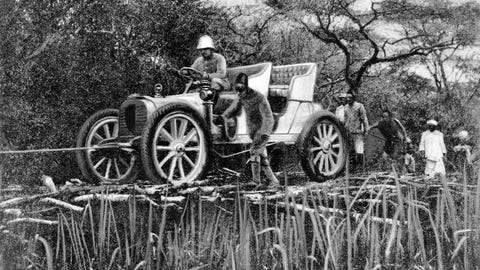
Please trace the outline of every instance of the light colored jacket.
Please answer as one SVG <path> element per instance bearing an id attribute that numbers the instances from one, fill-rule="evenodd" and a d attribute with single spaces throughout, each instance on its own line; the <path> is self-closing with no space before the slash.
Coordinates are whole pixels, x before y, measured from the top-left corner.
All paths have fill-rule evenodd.
<path id="1" fill-rule="evenodd" d="M 444 154 L 446 153 L 446 149 L 444 141 L 444 136 L 442 132 L 436 130 L 432 132 L 428 130 L 422 133 L 419 147 L 419 151 L 424 151 L 426 156 L 427 160 L 434 161 L 438 161 L 442 159 Z"/>

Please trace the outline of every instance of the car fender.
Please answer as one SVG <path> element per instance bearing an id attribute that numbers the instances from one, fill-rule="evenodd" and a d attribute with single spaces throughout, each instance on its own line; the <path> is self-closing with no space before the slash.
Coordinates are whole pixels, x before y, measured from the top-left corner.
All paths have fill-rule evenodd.
<path id="1" fill-rule="evenodd" d="M 341 132 L 344 137 L 346 136 L 346 130 L 342 122 L 331 112 L 327 110 L 321 110 L 316 112 L 312 115 L 309 118 L 305 123 L 300 134 L 305 134 L 303 133 L 308 132 L 313 123 L 319 119 L 323 118 L 331 120 L 334 123 L 338 126 Z M 298 145 L 298 141 L 297 139 L 297 143 Z"/>
<path id="2" fill-rule="evenodd" d="M 174 103 L 180 103 L 184 104 L 194 110 L 198 113 L 202 115 L 204 114 L 204 107 L 203 105 L 204 101 L 200 99 L 199 94 L 197 93 L 187 93 L 189 94 L 184 94 L 172 96 L 168 96 L 161 98 L 151 98 L 152 102 L 154 102 L 156 106 L 157 109 L 167 104 Z"/>

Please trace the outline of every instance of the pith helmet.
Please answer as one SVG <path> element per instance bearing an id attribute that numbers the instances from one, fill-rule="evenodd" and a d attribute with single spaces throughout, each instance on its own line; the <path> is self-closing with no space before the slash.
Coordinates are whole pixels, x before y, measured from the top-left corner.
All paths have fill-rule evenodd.
<path id="1" fill-rule="evenodd" d="M 212 38 L 211 37 L 207 35 L 204 35 L 199 38 L 199 39 L 197 47 L 198 50 L 203 49 L 209 48 L 214 50 L 215 48 L 214 42 Z"/>

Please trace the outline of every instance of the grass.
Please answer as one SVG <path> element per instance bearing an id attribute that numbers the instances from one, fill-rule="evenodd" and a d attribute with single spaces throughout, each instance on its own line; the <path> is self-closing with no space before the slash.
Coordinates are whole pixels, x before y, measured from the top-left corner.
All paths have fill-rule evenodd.
<path id="1" fill-rule="evenodd" d="M 289 195 L 275 201 L 260 201 L 255 204 L 239 195 L 220 202 L 207 202 L 194 195 L 190 196 L 182 208 L 168 207 L 164 205 L 157 207 L 149 203 L 132 199 L 125 203 L 112 202 L 105 200 L 88 202 L 82 214 L 70 212 L 58 212 L 58 226 L 42 231 L 38 228 L 23 234 L 18 232 L 32 230 L 25 227 L 16 228 L 18 239 L 7 239 L 4 233 L 1 237 L 24 248 L 21 258 L 16 261 L 15 267 L 35 269 L 475 269 L 480 263 L 479 236 L 480 184 L 473 188 L 466 185 L 454 189 L 442 178 L 440 188 L 430 189 L 414 185 L 402 185 L 397 178 L 393 183 L 397 189 L 390 189 L 392 183 L 385 185 L 370 177 L 354 189 L 346 187 L 336 194 L 331 190 L 316 188 L 308 190 L 300 196 Z M 5 263 L 10 253 L 4 249 L 0 258 L 5 269 L 9 269 Z M 41 231 L 41 236 L 28 236 Z"/>

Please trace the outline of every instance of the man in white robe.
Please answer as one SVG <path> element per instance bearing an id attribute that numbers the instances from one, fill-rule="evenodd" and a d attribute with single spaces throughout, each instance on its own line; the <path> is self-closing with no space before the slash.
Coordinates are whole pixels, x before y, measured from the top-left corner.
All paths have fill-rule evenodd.
<path id="1" fill-rule="evenodd" d="M 419 150 L 426 159 L 425 174 L 431 177 L 435 176 L 436 174 L 445 175 L 446 173 L 444 164 L 443 157 L 446 153 L 446 148 L 445 146 L 443 133 L 437 130 L 436 130 L 438 122 L 434 120 L 427 120 L 427 126 L 428 130 L 423 132 L 421 136 L 421 142 L 420 140 Z"/>

